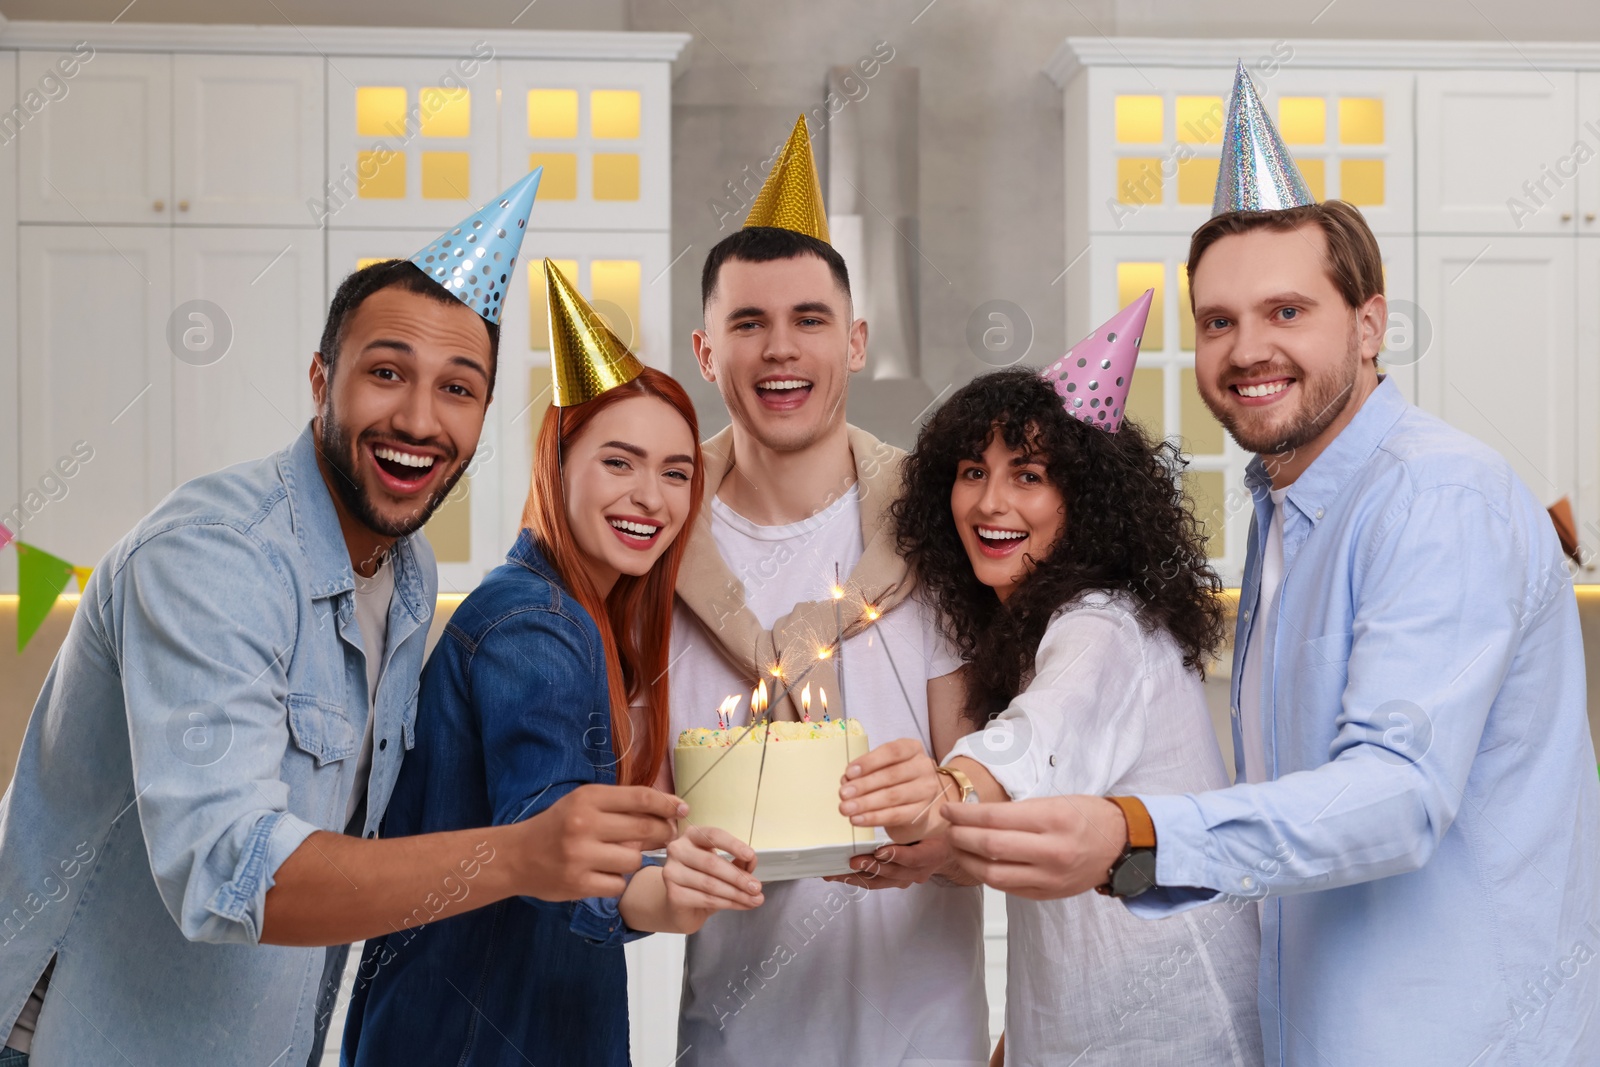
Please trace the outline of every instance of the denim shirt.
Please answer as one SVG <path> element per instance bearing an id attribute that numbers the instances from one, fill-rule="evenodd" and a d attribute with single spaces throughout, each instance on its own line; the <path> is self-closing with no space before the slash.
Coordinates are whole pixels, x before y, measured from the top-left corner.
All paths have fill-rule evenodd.
<path id="1" fill-rule="evenodd" d="M 416 751 L 407 757 L 382 827 L 386 837 L 504 825 L 535 816 L 582 784 L 616 782 L 604 650 L 596 625 L 523 530 L 503 565 L 492 571 L 455 611 L 423 673 Z M 556 904 L 521 896 L 429 924 L 430 900 L 419 901 L 415 926 L 367 942 L 350 1001 L 341 1062 L 347 1065 L 433 1064 L 472 1065 L 627 1065 L 628 1059 L 627 981 L 622 944 L 639 936 L 623 925 L 615 897 Z M 496 862 L 494 848 L 484 841 L 462 868 L 443 873 L 439 898 L 470 899 L 473 877 L 483 864 Z"/>
<path id="2" fill-rule="evenodd" d="M 1407 403 L 1385 379 L 1331 444 L 1290 487 L 1284 502 L 1284 568 L 1276 613 L 1257 603 L 1263 539 L 1272 508 L 1267 471 L 1255 460 L 1247 478 L 1256 509 L 1237 626 L 1232 693 L 1235 748 L 1242 766 L 1239 686 L 1258 678 L 1267 781 L 1187 796 L 1144 797 L 1157 831 L 1157 886 L 1195 887 L 1263 900 L 1259 996 L 1267 1064 L 1600 1064 L 1600 788 L 1587 718 L 1584 656 L 1572 583 L 1548 515 L 1498 453 Z M 1130 901 L 1136 914 L 1159 917 L 1207 894 L 1161 887 Z M 1252 628 L 1266 624 L 1261 672 L 1240 669 Z"/>
<path id="3" fill-rule="evenodd" d="M 279 865 L 315 830 L 342 831 L 369 709 L 363 644 L 354 612 L 354 582 L 349 556 L 308 428 L 284 452 L 194 479 L 171 494 L 100 560 L 30 717 L 13 781 L 0 804 L 0 1035 L 8 1031 L 52 955 L 57 959 L 33 1041 L 33 1062 L 71 1064 L 304 1064 L 310 1053 L 327 949 L 260 945 L 265 897 Z M 417 684 L 436 595 L 434 556 L 417 533 L 394 546 L 395 585 L 377 704 L 365 832 L 374 835 L 414 728 Z"/>

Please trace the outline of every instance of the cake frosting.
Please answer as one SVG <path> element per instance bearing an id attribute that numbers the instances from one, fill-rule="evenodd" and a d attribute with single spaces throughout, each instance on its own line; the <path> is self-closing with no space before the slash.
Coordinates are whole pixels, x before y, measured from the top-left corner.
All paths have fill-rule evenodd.
<path id="1" fill-rule="evenodd" d="M 674 779 L 678 794 L 689 806 L 688 824 L 722 828 L 757 849 L 796 849 L 824 845 L 849 845 L 873 840 L 873 829 L 853 826 L 838 810 L 840 781 L 848 764 L 868 751 L 867 733 L 857 719 L 823 721 L 764 723 L 751 727 L 689 729 L 680 733 L 674 755 Z"/>

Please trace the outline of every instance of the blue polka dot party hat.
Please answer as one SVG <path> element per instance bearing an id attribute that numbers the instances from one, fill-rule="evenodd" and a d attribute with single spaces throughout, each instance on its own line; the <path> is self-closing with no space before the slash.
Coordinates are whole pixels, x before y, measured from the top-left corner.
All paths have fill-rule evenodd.
<path id="1" fill-rule="evenodd" d="M 489 322 L 498 325 L 542 173 L 542 167 L 533 170 L 487 205 L 433 241 L 409 259 L 417 268 Z"/>

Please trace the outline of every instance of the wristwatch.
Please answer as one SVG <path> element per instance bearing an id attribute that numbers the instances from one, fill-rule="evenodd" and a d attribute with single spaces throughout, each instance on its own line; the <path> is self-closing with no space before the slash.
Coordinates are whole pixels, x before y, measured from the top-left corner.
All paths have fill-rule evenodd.
<path id="1" fill-rule="evenodd" d="M 938 774 L 948 777 L 956 784 L 960 793 L 960 803 L 975 804 L 981 801 L 969 777 L 963 772 L 956 768 L 945 766 L 940 766 L 936 769 Z"/>
<path id="2" fill-rule="evenodd" d="M 1134 797 L 1114 797 L 1106 797 L 1122 810 L 1127 823 L 1128 841 L 1121 854 L 1109 869 L 1107 882 L 1095 888 L 1100 894 L 1122 899 L 1131 899 L 1156 886 L 1156 836 L 1153 822 L 1143 803 Z"/>

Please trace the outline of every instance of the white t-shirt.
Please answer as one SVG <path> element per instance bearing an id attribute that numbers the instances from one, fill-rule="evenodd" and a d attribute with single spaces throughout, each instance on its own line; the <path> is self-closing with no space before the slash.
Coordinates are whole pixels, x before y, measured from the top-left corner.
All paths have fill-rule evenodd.
<path id="1" fill-rule="evenodd" d="M 346 825 L 355 815 L 367 793 L 373 750 L 376 693 L 380 679 L 386 645 L 388 618 L 394 587 L 394 569 L 387 559 L 380 564 L 372 579 L 355 574 L 355 613 L 363 641 L 368 685 L 369 705 L 363 740 L 356 764 L 356 783 L 347 804 L 345 819 Z"/>
<path id="2" fill-rule="evenodd" d="M 1155 921 L 1135 917 L 1120 900 L 1089 892 L 1064 900 L 1038 901 L 1008 895 L 1006 1065 L 1254 1067 L 1262 1062 L 1261 1033 L 1256 1003 L 1259 957 L 1258 909 L 1245 900 L 1228 898 Z M 982 731 L 959 739 L 951 753 L 982 762 L 1013 800 L 1065 795 L 1179 794 L 1228 786 L 1200 678 L 1183 666 L 1181 650 L 1166 631 L 1146 632 L 1131 598 L 1092 592 L 1053 617 L 1035 655 L 1033 675 L 1003 713 Z"/>
<path id="3" fill-rule="evenodd" d="M 1241 665 L 1240 696 L 1241 730 L 1245 761 L 1242 777 L 1248 783 L 1259 783 L 1270 778 L 1266 762 L 1262 698 L 1264 694 L 1263 662 L 1265 638 L 1276 614 L 1277 598 L 1283 571 L 1283 507 L 1289 489 L 1270 490 L 1273 508 L 1263 553 L 1259 592 L 1244 660 Z"/>
<path id="4" fill-rule="evenodd" d="M 905 1065 L 983 1065 L 988 1056 L 981 889 L 930 884 L 873 891 L 819 879 L 766 884 L 764 906 L 749 912 L 720 912 L 688 940 L 679 1033 L 680 1067 L 773 1063 Z M 836 564 L 847 577 L 863 552 L 858 494 L 853 490 L 825 510 L 795 524 L 768 528 L 751 523 L 714 498 L 710 502 L 713 536 L 722 558 L 745 585 L 746 602 L 765 628 L 803 602 L 828 599 Z M 938 634 L 934 613 L 914 597 L 884 615 L 872 628 L 844 643 L 846 714 L 863 722 L 873 747 L 903 736 L 928 740 L 926 682 L 959 668 L 961 660 Z M 715 725 L 717 706 L 729 694 L 744 693 L 738 721 L 744 722 L 754 681 L 727 660 L 694 615 L 678 604 L 674 617 L 671 681 L 672 737 L 685 728 Z"/>

